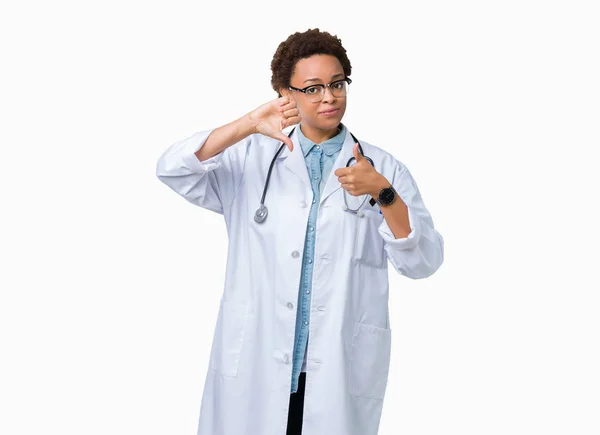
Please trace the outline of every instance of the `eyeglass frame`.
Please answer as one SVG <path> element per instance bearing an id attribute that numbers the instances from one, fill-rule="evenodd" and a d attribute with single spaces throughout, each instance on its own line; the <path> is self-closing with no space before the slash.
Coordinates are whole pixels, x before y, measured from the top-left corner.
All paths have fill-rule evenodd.
<path id="1" fill-rule="evenodd" d="M 322 101 L 325 95 L 325 87 L 329 87 L 333 96 L 333 92 L 331 89 L 331 85 L 344 81 L 346 81 L 349 86 L 353 82 L 349 77 L 345 77 L 345 78 L 337 80 L 325 85 L 321 84 L 316 84 L 310 85 L 302 89 L 294 87 L 289 84 L 288 89 L 304 93 L 306 95 L 307 89 L 317 86 L 318 87 L 322 87 L 321 95 L 321 99 L 319 101 L 315 101 L 315 103 Z M 342 97 L 335 97 L 338 98 L 344 98 Z"/>

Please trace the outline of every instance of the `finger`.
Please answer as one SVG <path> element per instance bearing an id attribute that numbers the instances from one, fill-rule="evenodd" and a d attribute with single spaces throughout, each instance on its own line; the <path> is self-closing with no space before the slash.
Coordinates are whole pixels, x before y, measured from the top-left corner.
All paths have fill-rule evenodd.
<path id="1" fill-rule="evenodd" d="M 296 108 L 292 108 L 294 109 L 287 110 L 283 112 L 283 115 L 287 118 L 298 115 L 299 114 L 299 110 Z"/>
<path id="2" fill-rule="evenodd" d="M 297 107 L 296 103 L 292 101 L 292 102 L 287 103 L 279 107 L 279 111 L 282 113 L 286 111 L 294 109 Z"/>
<path id="3" fill-rule="evenodd" d="M 285 123 L 285 127 L 295 125 L 301 122 L 301 117 L 294 117 L 286 119 Z"/>
<path id="4" fill-rule="evenodd" d="M 279 106 L 285 110 L 292 109 L 290 108 L 296 107 L 297 103 L 291 95 L 289 95 L 280 98 Z"/>
<path id="5" fill-rule="evenodd" d="M 298 124 L 301 120 L 302 118 L 299 116 L 295 116 L 293 117 L 287 118 L 282 121 L 282 128 L 285 128 L 292 125 Z"/>
<path id="6" fill-rule="evenodd" d="M 352 180 L 349 175 L 344 176 L 340 177 L 339 176 L 339 180 L 341 184 L 351 184 L 349 183 L 353 182 L 353 178 Z"/>
<path id="7" fill-rule="evenodd" d="M 340 175 L 339 176 L 349 175 L 351 173 L 352 167 L 353 166 L 348 166 L 350 167 L 343 167 L 336 170 L 336 173 Z"/>

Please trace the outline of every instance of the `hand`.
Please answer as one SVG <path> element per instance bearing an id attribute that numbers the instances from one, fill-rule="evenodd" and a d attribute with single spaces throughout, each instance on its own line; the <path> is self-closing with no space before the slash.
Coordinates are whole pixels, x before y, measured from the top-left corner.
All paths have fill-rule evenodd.
<path id="1" fill-rule="evenodd" d="M 373 196 L 378 194 L 385 185 L 387 181 L 358 150 L 358 143 L 354 145 L 353 153 L 356 160 L 355 165 L 338 169 L 334 172 L 340 182 L 342 187 L 349 193 L 354 196 L 358 196 L 366 194 Z"/>
<path id="2" fill-rule="evenodd" d="M 296 107 L 296 102 L 288 96 L 283 96 L 262 105 L 253 111 L 249 113 L 249 117 L 254 127 L 254 132 L 262 134 L 276 139 L 285 143 L 292 152 L 293 144 L 290 138 L 281 132 L 284 128 L 298 123 L 302 120 L 299 111 Z"/>

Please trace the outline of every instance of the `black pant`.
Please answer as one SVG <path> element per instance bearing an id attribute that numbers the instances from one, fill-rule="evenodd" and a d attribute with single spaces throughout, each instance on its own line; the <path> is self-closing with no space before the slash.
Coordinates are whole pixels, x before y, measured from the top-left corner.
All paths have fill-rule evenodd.
<path id="1" fill-rule="evenodd" d="M 303 410 L 306 376 L 306 372 L 300 372 L 298 388 L 297 392 L 290 394 L 290 400 L 288 418 L 288 423 L 286 435 L 301 435 L 302 431 Z"/>

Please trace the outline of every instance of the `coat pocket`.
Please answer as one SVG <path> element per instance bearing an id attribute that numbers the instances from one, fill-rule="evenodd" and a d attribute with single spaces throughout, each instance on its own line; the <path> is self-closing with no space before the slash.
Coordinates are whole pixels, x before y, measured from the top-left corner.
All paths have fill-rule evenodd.
<path id="1" fill-rule="evenodd" d="M 210 367 L 225 376 L 230 377 L 237 377 L 239 365 L 244 342 L 245 333 L 249 311 L 248 305 L 241 303 L 228 301 L 221 299 L 217 321 L 215 329 L 210 361 Z"/>
<path id="2" fill-rule="evenodd" d="M 358 322 L 355 322 L 350 356 L 349 371 L 349 395 L 375 399 L 383 399 L 386 391 L 391 355 L 391 329 L 383 328 Z"/>
<path id="3" fill-rule="evenodd" d="M 354 246 L 353 261 L 377 268 L 385 268 L 387 264 L 384 246 L 384 241 L 381 235 L 379 234 L 378 229 L 384 218 L 378 211 L 363 209 L 363 216 L 354 216 L 358 220 Z"/>

